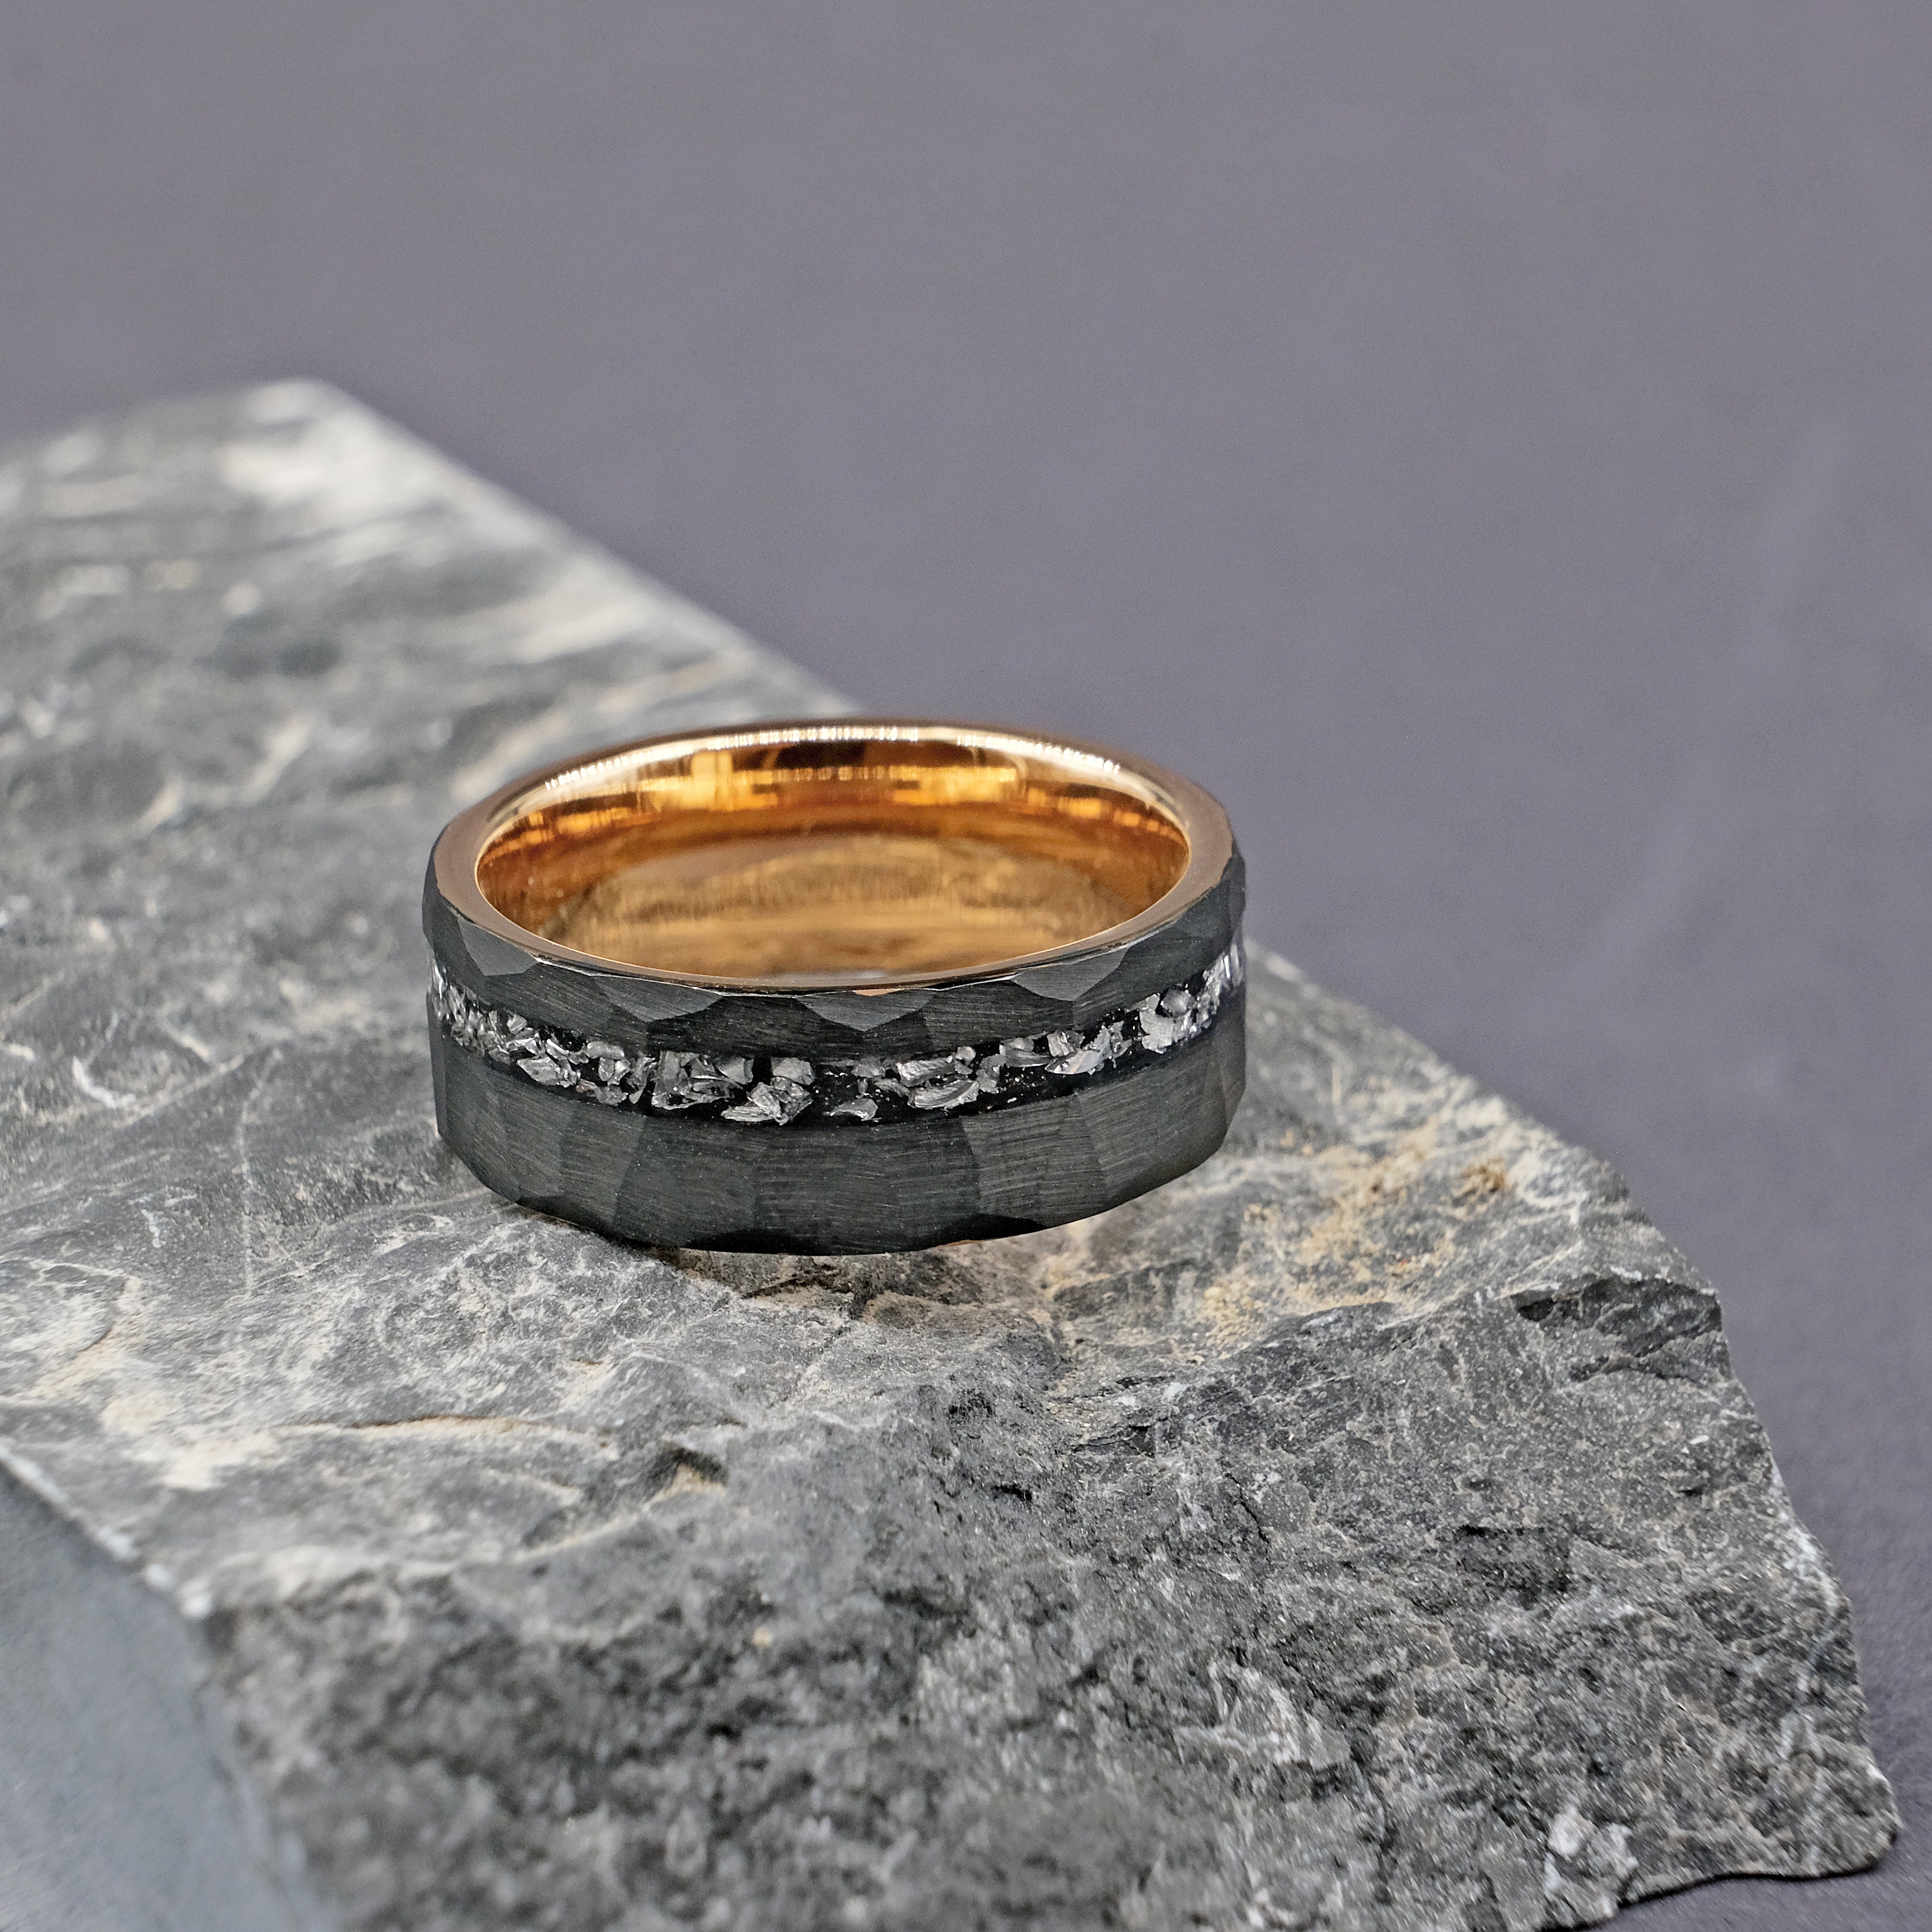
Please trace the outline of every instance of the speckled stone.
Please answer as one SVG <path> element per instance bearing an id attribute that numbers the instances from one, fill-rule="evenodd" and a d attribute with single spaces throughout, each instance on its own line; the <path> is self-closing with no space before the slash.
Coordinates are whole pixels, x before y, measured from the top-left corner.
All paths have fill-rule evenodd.
<path id="1" fill-rule="evenodd" d="M 433 1130 L 415 898 L 428 843 L 454 808 L 534 761 L 644 730 L 836 706 L 807 679 L 322 388 L 296 384 L 148 412 L 26 452 L 0 467 L 5 817 L 0 1430 L 5 1466 L 173 1606 L 207 1675 L 202 1718 L 292 1923 L 426 1928 L 1504 1928 L 1592 1923 L 1625 1900 L 1724 1873 L 1823 1874 L 1870 1863 L 1895 1828 L 1890 1792 L 1869 1755 L 1846 1602 L 1787 1499 L 1724 1346 L 1716 1299 L 1607 1171 L 1382 1023 L 1258 957 L 1249 983 L 1247 1094 L 1222 1154 L 1170 1186 L 1070 1228 L 880 1260 L 640 1251 L 501 1202 L 442 1148 Z"/>

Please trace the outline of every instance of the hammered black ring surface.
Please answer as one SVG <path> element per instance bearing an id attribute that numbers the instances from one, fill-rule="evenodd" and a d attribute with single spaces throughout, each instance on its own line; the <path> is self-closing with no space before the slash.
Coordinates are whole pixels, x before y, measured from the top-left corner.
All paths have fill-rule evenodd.
<path id="1" fill-rule="evenodd" d="M 1190 782 L 1102 747 L 977 725 L 839 718 L 676 735 L 608 750 L 527 775 L 451 821 L 430 854 L 423 908 L 431 956 L 430 1030 L 439 1130 L 482 1181 L 512 1201 L 622 1237 L 657 1246 L 831 1253 L 887 1252 L 1028 1232 L 1094 1214 L 1190 1169 L 1220 1145 L 1244 1084 L 1243 863 L 1221 808 Z M 970 957 L 1011 933 L 1058 941 L 983 961 Z"/>

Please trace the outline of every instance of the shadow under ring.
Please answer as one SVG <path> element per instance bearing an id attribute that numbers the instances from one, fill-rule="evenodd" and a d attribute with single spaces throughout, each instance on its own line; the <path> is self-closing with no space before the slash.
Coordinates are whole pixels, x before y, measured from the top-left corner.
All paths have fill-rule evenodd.
<path id="1" fill-rule="evenodd" d="M 1222 808 L 1186 779 L 1103 747 L 980 725 L 832 718 L 674 734 L 610 748 L 525 775 L 450 822 L 430 854 L 423 910 L 432 963 L 428 1018 L 440 1132 L 486 1186 L 527 1207 L 650 1245 L 824 1253 L 880 1252 L 1029 1232 L 1095 1214 L 1188 1171 L 1220 1145 L 1244 1087 L 1243 864 Z"/>

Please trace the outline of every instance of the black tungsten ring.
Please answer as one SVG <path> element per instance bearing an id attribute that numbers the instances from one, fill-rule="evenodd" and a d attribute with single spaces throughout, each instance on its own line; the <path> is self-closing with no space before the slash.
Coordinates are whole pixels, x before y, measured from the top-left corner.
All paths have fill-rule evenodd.
<path id="1" fill-rule="evenodd" d="M 652 1245 L 831 1253 L 882 1252 L 1032 1231 L 1096 1214 L 1193 1168 L 1220 1145 L 1244 1084 L 1243 864 L 1221 807 L 1188 781 L 1104 748 L 984 726 L 841 718 L 662 736 L 568 761 L 518 779 L 451 822 L 431 853 L 424 902 L 432 972 L 430 1028 L 439 1130 L 482 1182 L 524 1205 Z"/>

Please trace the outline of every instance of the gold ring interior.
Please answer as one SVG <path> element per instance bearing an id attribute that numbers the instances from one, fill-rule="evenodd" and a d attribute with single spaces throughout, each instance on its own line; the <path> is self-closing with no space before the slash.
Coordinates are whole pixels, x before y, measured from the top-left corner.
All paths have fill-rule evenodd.
<path id="1" fill-rule="evenodd" d="M 568 951 L 680 977 L 766 981 L 898 980 L 986 968 L 1091 941 L 1134 922 L 1182 883 L 1196 854 L 1174 785 L 1096 751 L 984 728 L 837 721 L 656 741 L 556 771 L 494 805 L 473 877 L 485 902 L 523 931 Z"/>

